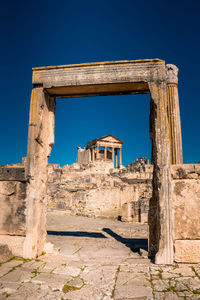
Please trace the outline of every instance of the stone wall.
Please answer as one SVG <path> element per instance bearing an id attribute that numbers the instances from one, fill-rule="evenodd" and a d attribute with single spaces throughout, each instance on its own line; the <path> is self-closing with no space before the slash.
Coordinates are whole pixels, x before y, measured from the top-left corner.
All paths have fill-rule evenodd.
<path id="1" fill-rule="evenodd" d="M 83 149 L 79 147 L 77 147 L 78 152 L 77 157 L 77 163 L 80 164 L 88 164 L 91 160 L 91 154 L 89 149 L 85 149 L 85 148 Z"/>
<path id="2" fill-rule="evenodd" d="M 22 255 L 22 245 L 24 240 L 25 232 L 26 220 L 25 213 L 26 205 L 25 201 L 26 193 L 26 184 L 24 171 L 23 167 L 17 166 L 19 167 L 0 167 L 0 212 L 1 210 L 0 219 L 0 244 L 7 244 L 14 255 Z"/>
<path id="3" fill-rule="evenodd" d="M 172 170 L 173 186 L 173 198 L 174 220 L 174 260 L 178 262 L 187 262 L 191 263 L 200 262 L 200 164 L 192 164 L 186 165 L 172 165 L 171 170 Z"/>
<path id="4" fill-rule="evenodd" d="M 150 198 L 152 193 L 152 185 L 151 181 L 152 173 L 152 168 L 148 168 L 148 173 L 145 169 L 134 171 L 127 168 L 119 169 L 113 169 L 113 165 L 112 162 L 97 161 L 93 164 L 90 164 L 84 167 L 77 164 L 61 167 L 58 165 L 48 165 L 48 204 L 49 208 L 67 210 L 72 214 L 76 214 L 96 216 L 111 217 L 117 218 L 122 215 L 122 208 L 124 204 L 144 198 Z"/>

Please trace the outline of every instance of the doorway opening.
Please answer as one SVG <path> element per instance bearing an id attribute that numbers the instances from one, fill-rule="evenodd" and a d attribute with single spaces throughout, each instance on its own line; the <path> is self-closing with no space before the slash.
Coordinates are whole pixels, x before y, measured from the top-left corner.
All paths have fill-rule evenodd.
<path id="1" fill-rule="evenodd" d="M 140 157 L 145 157 L 150 160 L 151 156 L 151 140 L 149 136 L 150 94 L 141 94 L 139 95 L 123 95 L 92 97 L 76 98 L 62 99 L 56 99 L 55 124 L 55 142 L 49 158 L 49 163 L 60 164 L 60 166 L 75 163 L 77 159 L 77 151 L 76 147 L 84 148 L 88 141 L 110 134 L 115 136 L 123 141 L 123 157 L 122 164 L 126 166 Z M 102 146 L 99 150 L 104 150 Z"/>
<path id="2" fill-rule="evenodd" d="M 151 145 L 149 134 L 150 98 L 148 93 L 140 95 L 125 95 L 60 99 L 56 99 L 55 126 L 55 143 L 49 158 L 50 170 L 48 184 L 48 225 L 47 230 L 50 241 L 66 240 L 71 236 L 83 240 L 96 237 L 98 239 L 104 238 L 113 239 L 129 249 L 131 253 L 140 252 L 141 247 L 147 251 L 147 222 L 148 208 L 143 212 L 143 218 L 141 218 L 141 210 L 138 201 L 149 202 L 152 192 L 150 172 L 145 176 L 145 166 L 140 163 L 134 164 L 137 158 L 145 157 L 150 161 Z M 105 147 L 99 145 L 99 159 L 93 167 L 77 163 L 77 147 L 84 148 L 90 140 L 110 134 L 123 140 L 122 153 L 122 165 L 120 170 L 115 170 L 119 164 L 119 149 L 117 159 L 113 161 L 113 166 L 108 164 L 111 162 L 112 150 L 106 147 L 106 158 L 105 155 Z M 69 221 L 73 222 L 73 215 L 79 218 L 80 223 L 83 217 L 90 217 L 90 219 L 84 222 L 89 224 L 84 228 L 83 224 L 77 231 L 69 232 L 68 230 L 64 231 L 65 226 L 70 226 Z M 126 204 L 131 204 L 132 210 L 129 215 L 121 213 Z M 102 228 L 96 228 L 97 232 L 90 231 L 96 226 L 97 221 L 92 224 L 94 218 L 98 218 Z M 133 223 L 141 221 L 137 226 L 137 234 L 131 235 Z M 112 222 L 108 223 L 109 218 L 116 224 L 116 219 L 124 222 L 119 222 L 116 232 Z M 61 218 L 56 218 L 56 213 L 68 216 L 63 218 L 61 227 L 59 223 Z M 51 225 L 53 217 L 57 230 Z M 127 221 L 134 222 L 128 225 Z M 120 234 L 120 227 L 123 233 Z"/>
<path id="3" fill-rule="evenodd" d="M 150 245 L 151 251 L 159 263 L 171 263 L 173 260 L 173 226 L 171 187 L 170 162 L 170 151 L 173 155 L 171 156 L 172 164 L 182 160 L 182 155 L 180 121 L 179 107 L 177 95 L 177 68 L 172 65 L 165 65 L 165 61 L 158 59 L 148 60 L 125 61 L 109 62 L 62 66 L 33 68 L 33 80 L 34 88 L 32 92 L 29 127 L 28 150 L 26 170 L 26 177 L 29 181 L 27 187 L 27 221 L 26 236 L 24 244 L 24 257 L 33 257 L 40 254 L 44 246 L 46 237 L 45 228 L 45 208 L 48 157 L 50 156 L 51 148 L 54 143 L 54 122 L 55 98 L 90 96 L 132 94 L 138 94 L 151 93 L 151 118 L 152 160 L 154 166 L 153 181 L 153 205 L 151 209 L 150 238 Z M 175 101 L 176 122 L 174 122 L 173 108 L 170 104 Z M 175 138 L 170 140 L 171 127 L 177 134 Z M 37 224 L 34 227 L 30 224 Z"/>

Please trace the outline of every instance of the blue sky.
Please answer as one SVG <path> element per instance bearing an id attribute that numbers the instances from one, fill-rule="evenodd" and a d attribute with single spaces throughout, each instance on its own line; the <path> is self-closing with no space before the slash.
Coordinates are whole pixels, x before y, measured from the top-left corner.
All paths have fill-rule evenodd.
<path id="1" fill-rule="evenodd" d="M 179 92 L 182 128 L 184 163 L 192 163 L 200 160 L 200 116 L 199 76 L 200 64 L 199 60 L 200 46 L 200 1 L 194 0 L 188 1 L 170 0 L 164 1 L 144 0 L 136 1 L 126 0 L 120 1 L 116 0 L 52 1 L 17 1 L 1 1 L 0 20 L 0 31 L 1 35 L 0 48 L 0 76 L 1 98 L 0 121 L 0 164 L 20 162 L 22 156 L 26 156 L 27 146 L 28 120 L 30 96 L 32 85 L 32 67 L 102 61 L 143 59 L 148 58 L 160 58 L 179 67 Z M 109 134 L 115 135 L 124 141 L 123 154 L 123 163 L 126 165 L 140 156 L 150 157 L 151 145 L 149 137 L 149 95 L 127 95 L 121 96 L 93 97 L 72 99 L 58 99 L 56 111 L 55 144 L 49 162 L 63 164 L 75 162 L 76 156 L 76 146 L 85 146 L 86 142 L 94 138 Z"/>

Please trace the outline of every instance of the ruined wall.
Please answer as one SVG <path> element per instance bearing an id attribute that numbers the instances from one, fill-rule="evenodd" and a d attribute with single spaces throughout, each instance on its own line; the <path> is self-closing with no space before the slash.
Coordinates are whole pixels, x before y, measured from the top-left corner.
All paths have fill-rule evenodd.
<path id="1" fill-rule="evenodd" d="M 0 219 L 0 244 L 7 244 L 14 255 L 22 255 L 22 245 L 24 240 L 25 232 L 25 225 L 26 219 L 25 214 L 26 204 L 25 200 L 26 194 L 26 183 L 24 173 L 24 168 L 17 166 L 19 167 L 0 167 L 0 212 L 1 210 Z"/>
<path id="2" fill-rule="evenodd" d="M 200 164 L 192 164 L 186 165 L 173 165 L 171 168 L 173 183 L 172 187 L 173 189 L 173 198 L 174 220 L 174 260 L 178 262 L 200 262 Z"/>
<path id="3" fill-rule="evenodd" d="M 61 167 L 58 165 L 48 165 L 48 209 L 54 209 L 67 211 L 71 214 L 81 214 L 86 215 L 112 217 L 116 218 L 122 214 L 124 221 L 139 222 L 147 222 L 148 217 L 149 203 L 152 193 L 152 185 L 151 180 L 153 167 L 149 165 L 130 170 L 130 168 L 118 169 L 113 169 L 112 164 L 106 163 L 105 164 L 101 161 L 84 167 L 76 164 L 69 166 Z M 181 262 L 195 263 L 200 262 L 200 219 L 199 215 L 200 207 L 200 164 L 193 164 L 189 165 L 171 165 L 172 186 L 174 221 L 173 235 L 174 245 L 174 261 Z M 26 184 L 23 167 L 0 167 L 0 244 L 7 244 L 14 255 L 22 256 L 22 248 L 24 243 L 26 219 L 25 213 L 26 209 Z"/>
<path id="4" fill-rule="evenodd" d="M 135 222 L 148 223 L 149 208 L 150 198 L 141 198 L 136 201 L 126 202 L 122 205 L 121 216 L 121 220 L 125 222 Z"/>
<path id="5" fill-rule="evenodd" d="M 85 149 L 85 148 L 83 149 L 79 147 L 78 146 L 77 162 L 79 164 L 88 164 L 91 160 L 91 154 L 89 149 Z"/>
<path id="6" fill-rule="evenodd" d="M 124 203 L 134 201 L 146 197 L 150 198 L 152 193 L 152 186 L 151 182 L 152 170 L 151 168 L 151 176 L 148 171 L 146 175 L 138 171 L 133 172 L 128 169 L 113 169 L 113 165 L 112 162 L 98 161 L 85 167 L 75 164 L 70 166 L 59 167 L 59 165 L 49 165 L 48 170 L 48 208 L 67 210 L 74 214 L 79 214 L 95 216 L 99 216 L 112 217 L 116 218 L 121 215 L 121 210 Z"/>

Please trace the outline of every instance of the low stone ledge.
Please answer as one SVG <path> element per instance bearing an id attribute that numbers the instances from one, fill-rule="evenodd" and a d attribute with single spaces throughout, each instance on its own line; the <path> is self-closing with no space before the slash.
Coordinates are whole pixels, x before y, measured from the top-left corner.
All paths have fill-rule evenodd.
<path id="1" fill-rule="evenodd" d="M 26 238 L 21 236 L 5 235 L 0 235 L 0 244 L 6 244 L 14 256 L 24 257 L 23 256 L 23 244 L 25 239 Z"/>
<path id="2" fill-rule="evenodd" d="M 25 178 L 25 170 L 24 168 L 16 167 L 18 168 L 8 167 L 0 167 L 0 181 L 26 181 Z"/>

